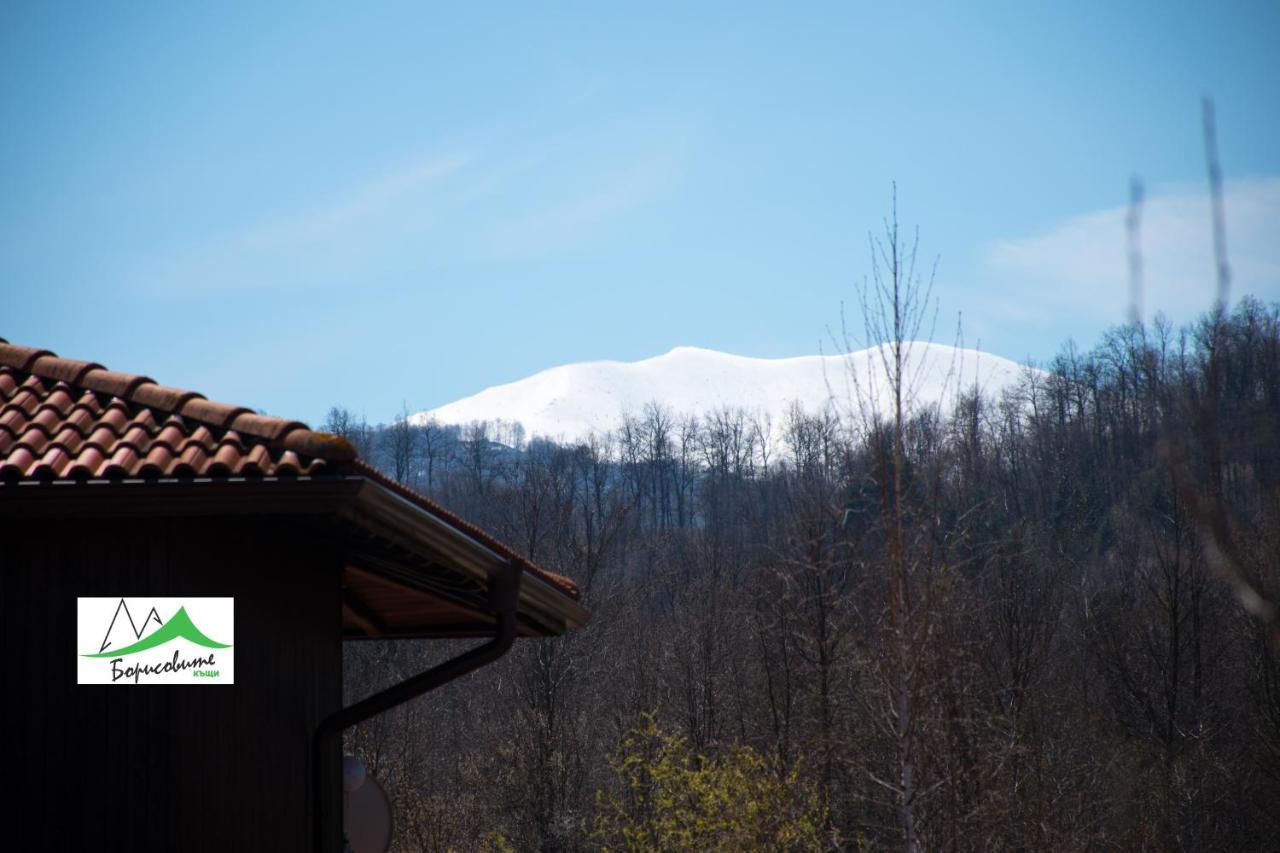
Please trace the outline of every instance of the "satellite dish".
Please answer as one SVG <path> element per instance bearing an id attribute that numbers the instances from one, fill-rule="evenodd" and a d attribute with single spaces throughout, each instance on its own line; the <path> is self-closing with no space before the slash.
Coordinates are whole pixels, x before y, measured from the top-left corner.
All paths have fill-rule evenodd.
<path id="1" fill-rule="evenodd" d="M 343 817 L 343 828 L 347 843 L 347 849 L 355 853 L 386 853 L 390 848 L 392 833 L 392 816 L 390 802 L 385 792 L 377 780 L 367 773 L 364 763 L 356 758 L 348 756 L 343 761 L 344 800 Z"/>

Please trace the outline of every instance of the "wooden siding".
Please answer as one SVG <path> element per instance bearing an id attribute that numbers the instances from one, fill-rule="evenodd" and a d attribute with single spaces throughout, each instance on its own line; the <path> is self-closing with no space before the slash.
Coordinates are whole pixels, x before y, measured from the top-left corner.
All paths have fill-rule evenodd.
<path id="1" fill-rule="evenodd" d="M 169 518 L 0 518 L 0 599 L 3 603 L 3 690 L 6 783 L 5 849 L 122 850 L 310 850 L 310 738 L 320 718 L 337 709 L 341 700 L 341 550 L 283 517 L 237 515 Z M 76 681 L 76 596 L 127 596 L 233 596 L 235 600 L 235 684 L 231 686 L 77 686 Z M 339 791 L 333 786 L 331 814 L 339 814 Z"/>

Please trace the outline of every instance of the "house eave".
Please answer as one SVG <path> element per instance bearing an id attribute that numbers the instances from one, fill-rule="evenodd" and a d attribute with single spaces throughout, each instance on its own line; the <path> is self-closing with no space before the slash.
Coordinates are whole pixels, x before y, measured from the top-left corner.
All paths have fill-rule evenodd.
<path id="1" fill-rule="evenodd" d="M 420 566 L 427 564 L 444 566 L 487 590 L 509 560 L 473 537 L 379 483 L 358 474 L 311 477 L 283 477 L 30 481 L 0 482 L 0 514 L 11 516 L 91 516 L 288 515 L 322 522 L 331 519 L 351 525 L 385 545 L 386 555 L 374 561 L 368 553 L 352 553 L 350 562 L 375 575 L 398 574 L 400 582 L 422 581 L 423 590 L 430 588 L 432 579 Z M 536 636 L 557 635 L 586 624 L 590 614 L 576 601 L 535 574 L 525 570 L 520 588 L 519 613 L 522 634 Z M 386 629 L 382 637 L 480 636 L 489 631 L 493 616 L 476 607 L 477 602 L 458 602 L 474 611 L 474 621 L 444 625 L 402 624 Z M 431 594 L 447 599 L 450 594 L 432 589 Z"/>

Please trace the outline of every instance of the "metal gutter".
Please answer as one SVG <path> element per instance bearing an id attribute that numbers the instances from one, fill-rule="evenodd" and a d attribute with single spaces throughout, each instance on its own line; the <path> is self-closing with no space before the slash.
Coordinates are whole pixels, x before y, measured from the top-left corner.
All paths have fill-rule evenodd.
<path id="1" fill-rule="evenodd" d="M 339 511 L 340 516 L 390 542 L 394 542 L 410 551 L 442 557 L 455 567 L 483 583 L 510 563 L 507 559 L 455 527 L 380 484 L 366 479 L 360 485 L 352 501 Z M 519 596 L 525 618 L 548 634 L 558 634 L 585 626 L 591 615 L 580 603 L 535 574 L 526 572 Z"/>

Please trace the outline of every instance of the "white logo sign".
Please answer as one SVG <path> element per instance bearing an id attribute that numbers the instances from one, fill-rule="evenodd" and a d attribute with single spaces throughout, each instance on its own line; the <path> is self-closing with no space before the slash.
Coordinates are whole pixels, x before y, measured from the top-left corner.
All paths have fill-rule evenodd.
<path id="1" fill-rule="evenodd" d="M 89 597 L 77 599 L 77 680 L 79 684 L 234 684 L 234 623 L 233 598 L 198 598 Z"/>

